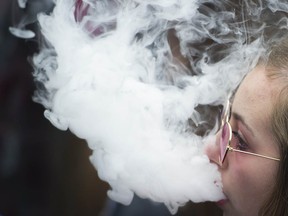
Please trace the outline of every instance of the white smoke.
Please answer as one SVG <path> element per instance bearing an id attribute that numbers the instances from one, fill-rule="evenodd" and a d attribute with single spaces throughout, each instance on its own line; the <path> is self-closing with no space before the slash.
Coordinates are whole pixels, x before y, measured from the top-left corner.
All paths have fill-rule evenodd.
<path id="1" fill-rule="evenodd" d="M 10 33 L 17 37 L 24 39 L 31 39 L 35 37 L 36 36 L 35 32 L 31 29 L 31 24 L 35 23 L 37 21 L 37 17 L 38 13 L 46 11 L 50 11 L 53 7 L 53 3 L 52 0 L 40 0 L 42 1 L 36 0 L 12 0 L 11 3 L 15 3 L 13 4 L 18 6 L 16 7 L 12 7 L 12 25 L 9 29 Z"/>
<path id="2" fill-rule="evenodd" d="M 135 193 L 141 197 L 164 203 L 172 213 L 187 202 L 217 201 L 223 198 L 220 175 L 215 165 L 211 164 L 203 151 L 205 140 L 210 139 L 217 129 L 217 123 L 208 136 L 204 138 L 194 133 L 187 122 L 192 119 L 195 125 L 201 126 L 203 119 L 195 107 L 202 105 L 222 105 L 245 75 L 256 63 L 262 53 L 263 40 L 259 38 L 246 45 L 245 25 L 239 24 L 233 11 L 221 6 L 221 2 L 188 0 L 109 0 L 105 1 L 89 0 L 75 2 L 70 0 L 57 0 L 52 14 L 38 16 L 42 32 L 49 46 L 43 46 L 40 53 L 34 57 L 35 71 L 35 78 L 41 85 L 34 99 L 46 107 L 45 115 L 55 126 L 62 130 L 70 130 L 79 137 L 86 140 L 93 153 L 90 158 L 100 177 L 111 185 L 111 190 L 107 193 L 111 198 L 124 204 L 129 204 Z M 182 64 L 173 51 L 174 47 L 179 48 L 181 55 L 189 61 L 188 65 Z M 180 44 L 168 42 L 172 31 L 178 39 Z M 206 44 L 206 49 L 201 49 L 201 45 Z"/>

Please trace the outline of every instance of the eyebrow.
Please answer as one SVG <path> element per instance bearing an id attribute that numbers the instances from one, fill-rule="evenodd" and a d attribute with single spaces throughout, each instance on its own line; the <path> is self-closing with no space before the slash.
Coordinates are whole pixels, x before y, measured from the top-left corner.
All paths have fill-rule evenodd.
<path id="1" fill-rule="evenodd" d="M 246 122 L 244 118 L 244 117 L 237 113 L 233 112 L 232 113 L 233 118 L 234 118 L 238 121 L 239 121 L 250 131 L 253 136 L 254 136 L 253 130 L 251 128 Z"/>

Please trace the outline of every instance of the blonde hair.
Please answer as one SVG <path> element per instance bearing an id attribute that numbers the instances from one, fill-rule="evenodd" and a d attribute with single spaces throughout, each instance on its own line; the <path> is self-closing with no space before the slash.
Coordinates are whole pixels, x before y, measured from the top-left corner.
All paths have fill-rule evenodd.
<path id="1" fill-rule="evenodd" d="M 276 80 L 281 88 L 278 95 L 272 112 L 271 121 L 271 125 L 272 131 L 274 138 L 279 145 L 280 155 L 280 160 L 276 183 L 274 190 L 269 200 L 268 199 L 258 215 L 273 216 L 288 215 L 288 37 L 276 45 L 272 46 L 268 58 L 267 62 L 266 69 L 267 76 L 271 79 Z"/>

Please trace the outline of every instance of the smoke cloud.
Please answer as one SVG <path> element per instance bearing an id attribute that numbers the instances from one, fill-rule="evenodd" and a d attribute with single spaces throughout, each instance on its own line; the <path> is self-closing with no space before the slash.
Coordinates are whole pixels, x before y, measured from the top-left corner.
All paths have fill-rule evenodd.
<path id="1" fill-rule="evenodd" d="M 141 197 L 164 203 L 172 213 L 176 213 L 178 208 L 190 200 L 194 202 L 215 201 L 223 198 L 221 178 L 216 166 L 210 163 L 203 150 L 208 140 L 213 140 L 218 127 L 217 118 L 220 108 L 231 95 L 248 71 L 255 66 L 259 58 L 263 56 L 267 46 L 280 37 L 282 33 L 276 34 L 273 28 L 287 30 L 287 18 L 281 15 L 287 12 L 287 3 L 273 0 L 261 4 L 255 1 L 169 0 L 108 0 L 104 1 L 92 0 L 57 0 L 53 11 L 50 15 L 41 14 L 38 18 L 43 36 L 46 42 L 42 44 L 40 52 L 33 57 L 34 73 L 38 88 L 33 99 L 46 107 L 45 115 L 54 126 L 62 130 L 70 130 L 81 139 L 85 139 L 93 152 L 90 159 L 97 170 L 100 178 L 109 183 L 112 189 L 107 193 L 111 198 L 124 204 L 129 204 L 133 198 L 134 193 Z M 277 19 L 269 19 L 270 14 L 279 15 Z M 20 6 L 24 8 L 26 1 L 19 1 Z M 199 128 L 205 131 L 200 133 Z"/>
<path id="2" fill-rule="evenodd" d="M 33 29 L 31 29 L 32 24 L 36 22 L 37 20 L 37 15 L 41 12 L 47 12 L 51 11 L 54 5 L 52 1 L 53 0 L 40 0 L 42 1 L 36 0 L 12 0 L 11 2 L 13 3 L 12 8 L 12 25 L 9 29 L 10 33 L 17 37 L 25 39 L 29 39 L 33 38 L 37 35 L 36 34 Z"/>

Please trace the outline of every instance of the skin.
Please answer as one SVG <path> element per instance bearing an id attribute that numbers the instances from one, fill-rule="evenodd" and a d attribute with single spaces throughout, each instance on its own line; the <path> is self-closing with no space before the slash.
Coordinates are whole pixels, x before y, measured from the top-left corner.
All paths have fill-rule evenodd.
<path id="1" fill-rule="evenodd" d="M 245 154 L 229 151 L 222 166 L 219 163 L 219 144 L 221 130 L 217 135 L 216 145 L 210 145 L 207 149 L 207 154 L 211 162 L 215 163 L 218 167 L 222 177 L 223 187 L 223 191 L 227 198 L 226 200 L 223 200 L 217 203 L 223 211 L 225 216 L 256 216 L 264 203 L 270 196 L 276 181 L 276 175 L 278 170 L 279 162 Z M 277 144 L 273 138 L 270 126 L 270 118 L 274 102 L 279 90 L 277 82 L 269 80 L 266 76 L 264 67 L 258 66 L 246 76 L 238 89 L 233 101 L 230 123 L 233 131 L 237 131 L 248 145 L 247 151 L 278 158 L 280 154 Z"/>

